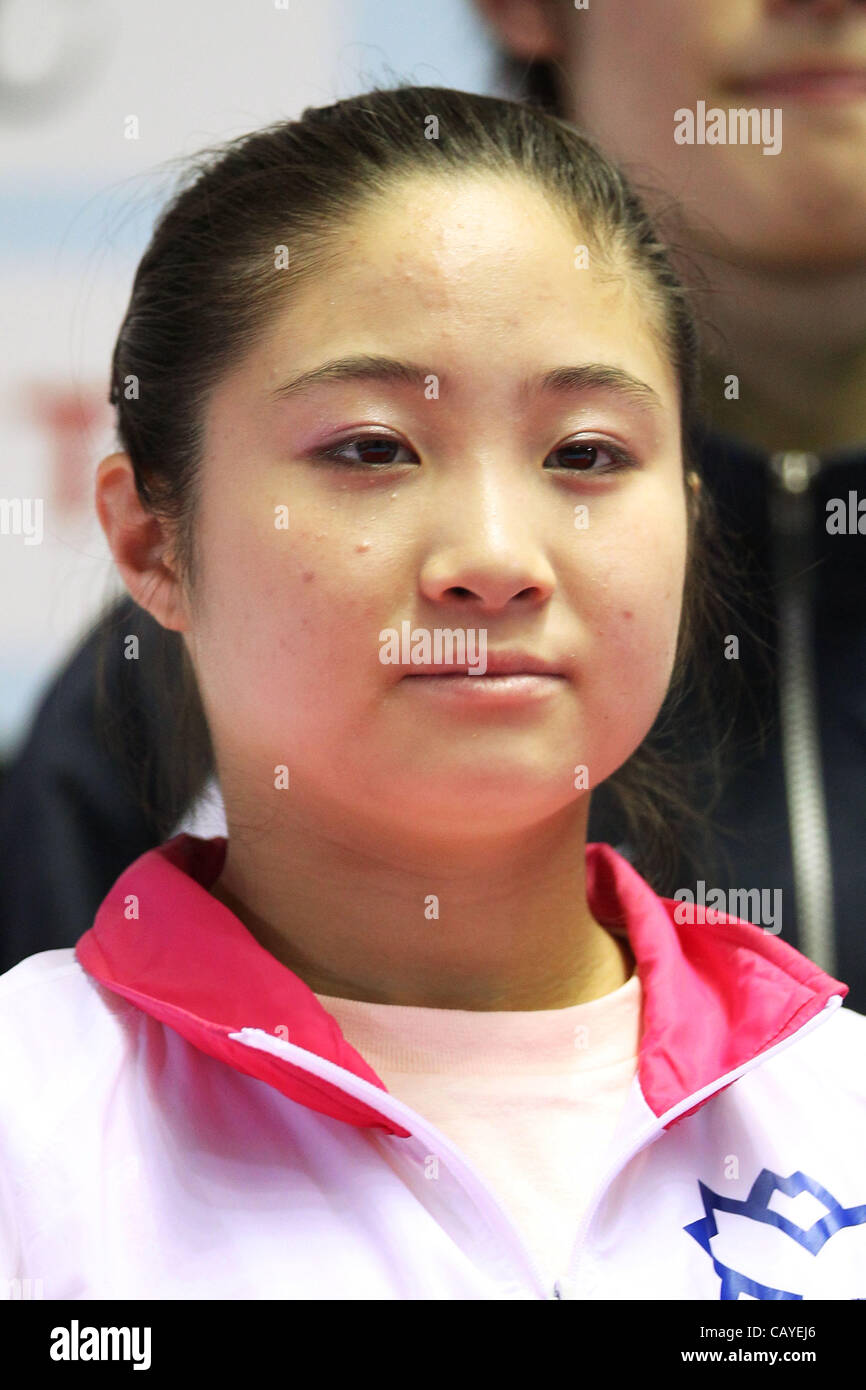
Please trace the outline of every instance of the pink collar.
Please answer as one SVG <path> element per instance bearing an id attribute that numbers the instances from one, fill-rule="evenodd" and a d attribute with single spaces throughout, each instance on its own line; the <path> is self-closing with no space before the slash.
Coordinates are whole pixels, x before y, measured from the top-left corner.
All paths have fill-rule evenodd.
<path id="1" fill-rule="evenodd" d="M 227 838 L 202 839 L 182 833 L 135 860 L 117 880 L 74 950 L 83 969 L 101 984 L 175 1030 L 201 1050 L 312 1109 L 357 1126 L 379 1126 L 404 1137 L 407 1132 L 368 1105 L 292 1063 L 232 1040 L 229 1035 L 246 1026 L 277 1035 L 387 1090 L 307 985 L 260 945 L 239 919 L 207 891 L 221 873 Z M 587 845 L 587 897 L 595 919 L 627 931 L 644 994 L 638 1073 L 644 1099 L 657 1116 L 786 1038 L 822 1010 L 831 995 L 845 995 L 849 990 L 787 944 L 756 926 L 731 919 L 716 925 L 676 925 L 673 900 L 658 897 L 630 864 L 607 844 Z"/>

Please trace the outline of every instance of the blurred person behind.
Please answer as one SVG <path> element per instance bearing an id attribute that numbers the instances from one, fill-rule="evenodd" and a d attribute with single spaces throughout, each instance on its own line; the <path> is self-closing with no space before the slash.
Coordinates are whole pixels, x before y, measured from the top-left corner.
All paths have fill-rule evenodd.
<path id="1" fill-rule="evenodd" d="M 705 892 L 762 890 L 781 907 L 781 920 L 760 922 L 849 983 L 854 1008 L 866 1007 L 866 949 L 860 927 L 866 875 L 862 846 L 866 829 L 866 623 L 863 604 L 866 548 L 866 6 L 844 0 L 707 0 L 696 6 L 689 0 L 612 0 L 580 10 L 565 0 L 475 0 L 500 51 L 499 77 L 505 88 L 577 125 L 622 165 L 670 237 L 676 262 L 712 330 L 704 338 L 703 409 L 707 432 L 700 463 L 742 568 L 736 579 L 750 597 L 731 630 L 752 698 L 736 713 L 737 744 L 726 753 L 722 795 L 713 808 L 717 856 Z M 701 112 L 744 109 L 768 113 L 764 131 L 779 128 L 777 153 L 753 143 L 699 143 Z M 625 829 L 598 798 L 591 811 L 590 837 L 616 842 Z M 686 110 L 695 116 L 695 144 L 675 140 Z M 684 857 L 678 885 L 699 892 Z M 717 671 L 720 707 L 726 702 L 724 662 Z"/>

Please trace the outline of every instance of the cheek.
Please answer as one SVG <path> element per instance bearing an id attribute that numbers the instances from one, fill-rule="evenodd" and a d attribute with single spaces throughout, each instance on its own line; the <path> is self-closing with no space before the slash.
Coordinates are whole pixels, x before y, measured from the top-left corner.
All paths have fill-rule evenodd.
<path id="1" fill-rule="evenodd" d="M 612 629 L 610 634 L 615 650 L 636 660 L 647 660 L 662 668 L 668 655 L 672 664 L 681 612 L 685 557 L 684 547 L 675 551 L 653 550 L 649 545 L 631 557 L 622 556 L 621 565 L 611 576 L 608 620 Z"/>
<path id="2" fill-rule="evenodd" d="M 611 156 L 621 161 L 648 164 L 659 172 L 658 187 L 679 189 L 684 186 L 683 147 L 674 144 L 674 109 L 693 105 L 699 97 L 712 97 L 712 78 L 719 64 L 718 54 L 729 50 L 731 22 L 725 17 L 710 14 L 714 8 L 690 0 L 605 0 L 604 6 L 590 6 L 579 22 L 584 39 L 575 43 L 573 90 L 577 123 L 585 125 Z M 733 24 L 734 41 L 743 27 Z M 610 100 L 614 89 L 619 99 Z M 721 22 L 726 32 L 717 32 Z"/>
<path id="3" fill-rule="evenodd" d="M 675 602 L 648 605 L 637 595 L 633 601 L 609 614 L 597 638 L 599 644 L 589 677 L 582 684 L 581 714 L 586 732 L 585 757 L 592 786 L 596 786 L 620 767 L 643 742 L 656 720 L 668 690 L 674 661 L 679 607 Z"/>
<path id="4" fill-rule="evenodd" d="M 201 603 L 195 620 L 195 641 L 202 683 L 221 722 L 242 720 L 269 733 L 326 722 L 356 687 L 359 671 L 376 659 L 380 610 L 370 592 L 375 556 L 369 551 L 360 554 L 325 521 L 316 529 L 291 524 L 287 530 L 273 526 L 273 510 L 263 506 L 260 513 L 247 517 L 240 508 L 231 522 L 202 528 L 202 549 L 208 560 L 202 570 Z"/>
<path id="5" fill-rule="evenodd" d="M 595 556 L 592 581 L 584 576 L 583 593 L 574 597 L 575 611 L 581 614 L 587 634 L 586 698 L 589 704 L 590 723 L 601 729 L 614 724 L 624 731 L 628 727 L 638 743 L 653 722 L 667 690 L 674 664 L 682 604 L 685 557 L 685 535 L 673 537 L 662 532 L 632 533 L 629 541 L 625 530 L 618 528 L 618 543 Z"/>

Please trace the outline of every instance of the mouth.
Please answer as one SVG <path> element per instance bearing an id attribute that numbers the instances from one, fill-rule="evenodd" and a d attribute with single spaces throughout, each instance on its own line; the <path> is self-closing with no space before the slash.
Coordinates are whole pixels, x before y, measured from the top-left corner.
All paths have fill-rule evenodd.
<path id="1" fill-rule="evenodd" d="M 840 102 L 863 99 L 866 95 L 866 66 L 823 67 L 816 65 L 784 71 L 772 71 L 734 80 L 727 84 L 727 89 L 736 96 L 761 99 L 784 98 L 791 101 L 816 102 Z"/>
<path id="2" fill-rule="evenodd" d="M 405 668 L 404 674 L 415 678 L 468 676 L 474 681 L 497 677 L 514 676 L 524 677 L 534 675 L 566 677 L 566 664 L 523 651 L 500 649 L 485 651 L 482 660 L 485 671 L 479 672 L 477 666 L 462 662 L 456 663 L 414 664 Z"/>
<path id="3" fill-rule="evenodd" d="M 406 678 L 402 683 L 421 696 L 444 700 L 470 708 L 504 707 L 526 705 L 550 699 L 563 691 L 569 685 L 565 675 L 546 672 L 487 673 L 480 675 L 470 675 L 461 670 L 448 673 L 423 671 Z"/>
<path id="4" fill-rule="evenodd" d="M 473 667 L 464 662 L 406 666 L 399 684 L 419 695 L 448 702 L 453 708 L 477 709 L 531 706 L 562 693 L 569 684 L 570 668 L 565 660 L 551 659 L 524 650 L 499 648 L 485 651 L 481 660 Z"/>

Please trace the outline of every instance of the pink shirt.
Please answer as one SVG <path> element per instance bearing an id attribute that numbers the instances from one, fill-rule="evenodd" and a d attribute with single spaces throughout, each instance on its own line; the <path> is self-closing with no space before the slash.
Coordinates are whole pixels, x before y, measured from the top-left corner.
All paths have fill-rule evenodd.
<path id="1" fill-rule="evenodd" d="M 597 1182 L 637 1065 L 642 991 L 636 971 L 624 985 L 599 999 L 560 1009 L 525 1011 L 474 1011 L 375 1004 L 317 994 L 322 1006 L 335 1017 L 347 1041 L 358 1050 L 394 1096 L 412 1107 L 451 1139 L 484 1176 L 529 1245 L 539 1267 L 550 1282 L 568 1265 L 581 1217 Z M 381 1147 L 381 1131 L 367 1130 L 370 1142 Z M 418 1182 L 417 1162 L 404 1176 Z M 435 1165 L 421 1176 L 435 1178 Z M 394 1140 L 386 1148 L 393 1162 Z"/>

